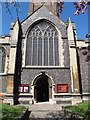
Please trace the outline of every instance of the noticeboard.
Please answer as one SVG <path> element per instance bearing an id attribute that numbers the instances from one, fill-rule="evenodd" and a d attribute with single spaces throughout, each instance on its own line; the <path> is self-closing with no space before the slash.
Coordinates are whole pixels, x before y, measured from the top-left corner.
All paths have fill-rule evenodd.
<path id="1" fill-rule="evenodd" d="M 29 84 L 21 84 L 19 87 L 19 93 L 29 93 Z"/>
<path id="2" fill-rule="evenodd" d="M 57 84 L 57 93 L 68 93 L 68 84 Z"/>

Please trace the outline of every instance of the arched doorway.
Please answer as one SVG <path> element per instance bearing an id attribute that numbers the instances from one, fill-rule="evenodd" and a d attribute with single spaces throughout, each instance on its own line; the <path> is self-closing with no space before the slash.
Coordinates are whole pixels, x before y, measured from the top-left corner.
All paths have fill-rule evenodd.
<path id="1" fill-rule="evenodd" d="M 48 77 L 46 76 L 40 76 L 39 79 L 38 77 L 34 86 L 34 98 L 35 98 L 37 102 L 42 102 L 49 101 L 49 88 Z"/>

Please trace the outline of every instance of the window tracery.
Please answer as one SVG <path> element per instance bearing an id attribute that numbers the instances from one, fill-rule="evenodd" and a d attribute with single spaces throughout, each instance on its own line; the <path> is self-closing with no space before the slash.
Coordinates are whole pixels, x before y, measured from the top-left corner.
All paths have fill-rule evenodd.
<path id="1" fill-rule="evenodd" d="M 49 23 L 45 22 L 41 22 L 41 23 L 36 24 L 29 32 L 27 39 L 26 57 L 26 66 L 58 66 L 60 65 L 59 60 L 59 49 L 58 34 L 55 28 Z"/>

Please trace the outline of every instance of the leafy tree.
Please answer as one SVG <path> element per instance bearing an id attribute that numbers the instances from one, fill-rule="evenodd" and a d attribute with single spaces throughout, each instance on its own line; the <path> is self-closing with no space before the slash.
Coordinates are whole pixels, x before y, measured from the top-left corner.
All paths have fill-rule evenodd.
<path id="1" fill-rule="evenodd" d="M 79 15 L 82 10 L 82 14 L 84 14 L 87 9 L 87 7 L 89 4 L 89 2 L 87 0 L 83 1 L 85 0 L 81 0 L 78 2 L 74 2 L 75 8 L 78 10 L 73 14 L 78 15 Z M 82 51 L 82 53 L 85 57 L 85 61 L 88 62 L 90 59 L 90 53 L 89 55 L 90 50 L 90 46 L 89 46 L 87 47 L 86 47 L 84 51 Z M 58 7 L 58 12 L 61 13 L 62 13 L 62 9 L 64 8 L 64 3 L 62 0 L 61 2 L 59 1 L 56 3 Z M 90 34 L 89 32 L 86 36 L 86 38 L 90 38 Z M 82 45 L 81 47 L 80 45 L 79 50 L 84 50 L 83 49 Z"/>

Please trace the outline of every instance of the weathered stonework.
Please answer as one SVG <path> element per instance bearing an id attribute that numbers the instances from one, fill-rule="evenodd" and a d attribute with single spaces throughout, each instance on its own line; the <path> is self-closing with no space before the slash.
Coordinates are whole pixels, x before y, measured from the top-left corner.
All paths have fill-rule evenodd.
<path id="1" fill-rule="evenodd" d="M 89 46 L 88 45 L 88 41 L 86 44 L 84 40 L 82 41 L 78 41 L 76 35 L 76 30 L 75 23 L 72 23 L 68 17 L 68 23 L 64 22 L 60 19 L 51 11 L 45 6 L 43 5 L 36 10 L 23 21 L 20 23 L 18 19 L 14 22 L 11 24 L 10 31 L 10 36 L 0 37 L 0 46 L 2 46 L 5 48 L 7 55 L 5 70 L 5 73 L 0 73 L 0 85 L 2 85 L 0 88 L 0 93 L 1 93 L 5 94 L 5 98 L 4 102 L 6 102 L 12 104 L 19 104 L 17 103 L 24 104 L 32 104 L 36 102 L 37 95 L 37 91 L 35 91 L 37 86 L 36 84 L 39 79 L 40 81 L 42 77 L 44 82 L 44 80 L 48 81 L 48 97 L 49 97 L 48 101 L 51 102 L 59 104 L 74 104 L 83 100 L 87 100 L 88 99 L 88 95 L 90 91 L 89 86 L 88 88 L 89 82 L 89 75 L 88 77 L 89 72 L 89 68 L 88 63 L 84 61 L 84 56 L 83 56 L 81 51 L 78 50 L 78 54 L 77 52 L 77 48 L 79 45 L 83 45 L 83 47 Z M 27 41 L 27 37 L 30 31 L 33 27 L 35 25 L 38 23 L 42 22 L 42 21 L 46 22 L 52 25 L 56 30 L 58 34 L 60 55 L 60 65 L 56 66 L 26 66 L 26 53 Z M 57 93 L 57 84 L 68 84 L 68 93 Z M 20 93 L 18 92 L 19 86 L 22 84 L 29 84 L 29 93 Z M 77 42 L 77 47 L 75 43 L 75 42 Z M 81 75 L 81 79 L 80 77 L 79 75 Z"/>
<path id="2" fill-rule="evenodd" d="M 7 85 L 7 75 L 4 75 L 0 76 L 0 93 L 6 93 Z"/>
<path id="3" fill-rule="evenodd" d="M 56 85 L 59 84 L 68 84 L 69 92 L 69 94 L 72 90 L 71 89 L 71 84 L 70 73 L 70 69 L 69 68 L 65 69 L 60 68 L 62 69 L 29 69 L 25 68 L 22 70 L 21 79 L 21 84 L 27 84 L 31 85 L 32 81 L 34 80 L 35 76 L 38 76 L 42 71 L 46 71 L 44 72 L 50 76 L 52 76 L 52 78 L 55 84 L 55 91 L 56 93 L 57 87 Z"/>
<path id="4" fill-rule="evenodd" d="M 80 65 L 81 79 L 82 93 L 86 93 L 90 92 L 90 87 L 89 86 L 90 82 L 89 77 L 89 63 L 85 61 L 85 57 L 82 53 L 85 49 L 81 50 L 82 51 L 78 50 L 79 59 Z"/>

